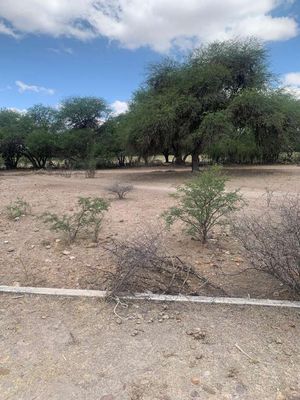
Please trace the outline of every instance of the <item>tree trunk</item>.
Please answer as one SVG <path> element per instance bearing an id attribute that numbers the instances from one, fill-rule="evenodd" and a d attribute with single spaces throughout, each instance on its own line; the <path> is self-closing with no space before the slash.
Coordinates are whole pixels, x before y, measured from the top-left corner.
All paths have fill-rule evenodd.
<path id="1" fill-rule="evenodd" d="M 192 172 L 198 172 L 199 170 L 199 155 L 193 153 L 192 156 Z"/>
<path id="2" fill-rule="evenodd" d="M 165 163 L 169 163 L 169 152 L 168 150 L 164 151 L 163 151 L 162 155 L 163 154 L 165 158 Z"/>

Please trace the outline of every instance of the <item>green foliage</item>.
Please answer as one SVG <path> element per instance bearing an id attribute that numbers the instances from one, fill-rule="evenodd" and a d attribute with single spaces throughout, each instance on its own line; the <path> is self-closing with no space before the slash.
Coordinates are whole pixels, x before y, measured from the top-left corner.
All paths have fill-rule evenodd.
<path id="1" fill-rule="evenodd" d="M 27 202 L 23 199 L 18 197 L 16 201 L 12 202 L 11 204 L 6 207 L 6 211 L 7 215 L 10 219 L 17 219 L 30 213 L 30 208 L 31 210 L 29 203 Z"/>
<path id="2" fill-rule="evenodd" d="M 187 233 L 196 239 L 201 240 L 204 244 L 207 240 L 207 236 L 210 230 L 216 225 L 223 223 L 225 217 L 230 213 L 238 209 L 240 205 L 242 198 L 238 190 L 227 192 L 225 190 L 225 185 L 227 178 L 221 174 L 221 169 L 218 167 L 213 167 L 196 176 L 194 179 L 177 188 L 177 193 L 173 195 L 178 201 L 178 205 L 171 208 L 163 214 L 168 226 L 172 225 L 177 220 L 182 221 L 186 226 Z"/>
<path id="3" fill-rule="evenodd" d="M 109 203 L 105 200 L 101 198 L 80 197 L 78 200 L 78 211 L 72 214 L 64 214 L 60 216 L 54 213 L 45 213 L 43 216 L 43 222 L 50 224 L 51 229 L 57 231 L 61 231 L 65 233 L 69 243 L 73 243 L 76 239 L 79 233 L 83 231 L 92 234 L 94 242 L 97 242 L 100 229 L 104 214 L 109 209 Z"/>
<path id="4" fill-rule="evenodd" d="M 67 128 L 78 129 L 96 129 L 99 125 L 99 121 L 106 118 L 109 111 L 106 102 L 102 98 L 92 97 L 71 97 L 66 99 L 62 102 L 59 114 L 60 118 L 65 124 Z"/>

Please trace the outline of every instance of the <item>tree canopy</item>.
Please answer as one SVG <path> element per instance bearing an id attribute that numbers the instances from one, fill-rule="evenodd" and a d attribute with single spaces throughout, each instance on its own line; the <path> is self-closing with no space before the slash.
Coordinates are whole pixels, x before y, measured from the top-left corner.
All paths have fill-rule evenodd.
<path id="1" fill-rule="evenodd" d="M 218 162 L 276 162 L 283 151 L 289 154 L 300 150 L 300 100 L 279 87 L 268 66 L 268 55 L 264 46 L 254 39 L 214 42 L 195 50 L 180 61 L 168 58 L 148 67 L 144 83 L 135 91 L 129 104 L 129 111 L 119 116 L 113 115 L 104 99 L 95 97 L 73 97 L 63 100 L 58 108 L 37 104 L 22 114 L 5 109 L 0 110 L 0 152 L 7 168 L 15 168 L 23 156 L 36 168 L 44 168 L 49 160 L 56 157 L 69 163 L 90 163 L 93 158 L 107 165 L 116 162 L 120 166 L 124 166 L 127 160 L 143 158 L 146 164 L 151 156 L 163 154 L 167 163 L 173 157 L 175 163 L 183 164 L 188 156 L 192 158 L 193 171 L 198 169 L 199 157 L 205 155 Z"/>

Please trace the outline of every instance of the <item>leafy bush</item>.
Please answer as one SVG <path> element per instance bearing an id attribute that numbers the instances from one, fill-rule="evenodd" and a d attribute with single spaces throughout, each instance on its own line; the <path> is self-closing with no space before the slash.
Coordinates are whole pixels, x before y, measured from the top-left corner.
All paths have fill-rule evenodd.
<path id="1" fill-rule="evenodd" d="M 94 241 L 97 241 L 104 213 L 108 210 L 109 206 L 108 202 L 101 198 L 79 197 L 78 202 L 79 210 L 72 215 L 64 214 L 60 216 L 54 213 L 44 213 L 43 218 L 44 222 L 50 224 L 51 229 L 64 232 L 67 236 L 68 242 L 70 243 L 74 242 L 80 232 L 85 230 L 92 233 Z"/>
<path id="2" fill-rule="evenodd" d="M 108 192 L 116 195 L 119 200 L 124 199 L 128 193 L 134 190 L 134 188 L 132 185 L 128 185 L 119 183 L 115 183 L 108 187 L 107 186 L 107 190 Z"/>
<path id="3" fill-rule="evenodd" d="M 177 188 L 177 193 L 170 195 L 176 198 L 180 203 L 176 206 L 172 207 L 167 211 L 163 215 L 168 226 L 172 225 L 177 220 L 182 221 L 186 226 L 186 232 L 196 239 L 205 243 L 209 232 L 214 226 L 220 224 L 228 214 L 240 208 L 242 197 L 237 190 L 229 192 L 225 192 L 225 185 L 227 178 L 221 174 L 221 169 L 218 167 L 212 167 L 199 175 L 187 183 Z"/>
<path id="4" fill-rule="evenodd" d="M 235 222 L 234 229 L 237 237 L 243 246 L 254 269 L 264 272 L 276 278 L 281 282 L 287 285 L 296 293 L 300 293 L 300 195 L 292 196 L 291 195 L 281 200 L 278 205 L 267 208 L 262 215 L 258 215 L 244 216 Z"/>
<path id="5" fill-rule="evenodd" d="M 29 214 L 30 210 L 30 206 L 28 202 L 27 202 L 23 199 L 18 197 L 17 200 L 6 207 L 6 211 L 9 218 L 12 219 L 20 218 L 22 216 Z"/>

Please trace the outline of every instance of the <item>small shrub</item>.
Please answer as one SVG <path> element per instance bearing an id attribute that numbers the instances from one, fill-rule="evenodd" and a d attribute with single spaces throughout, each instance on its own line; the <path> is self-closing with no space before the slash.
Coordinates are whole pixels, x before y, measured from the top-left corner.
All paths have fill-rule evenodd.
<path id="1" fill-rule="evenodd" d="M 108 202 L 101 198 L 88 198 L 80 197 L 78 200 L 78 204 L 79 210 L 71 215 L 65 214 L 61 216 L 54 213 L 44 213 L 43 218 L 44 222 L 50 224 L 51 229 L 64 232 L 67 236 L 68 242 L 70 243 L 74 242 L 79 233 L 84 230 L 92 233 L 93 239 L 95 242 L 97 241 L 104 213 L 108 210 L 109 206 Z"/>
<path id="2" fill-rule="evenodd" d="M 229 192 L 225 192 L 225 185 L 227 178 L 221 174 L 221 169 L 218 167 L 212 167 L 187 183 L 177 188 L 177 193 L 170 195 L 176 198 L 180 203 L 176 206 L 172 207 L 163 214 L 168 226 L 172 225 L 177 220 L 182 221 L 186 226 L 186 232 L 196 239 L 206 243 L 209 231 L 215 226 L 224 222 L 224 218 L 230 213 L 240 208 L 242 197 L 237 190 Z"/>
<path id="3" fill-rule="evenodd" d="M 234 223 L 234 230 L 238 239 L 245 249 L 251 264 L 254 269 L 271 275 L 276 278 L 282 283 L 288 286 L 296 293 L 300 294 L 300 196 L 288 196 L 281 200 L 279 205 L 267 208 L 262 215 L 253 215 L 249 216 L 245 215 Z"/>
<path id="4" fill-rule="evenodd" d="M 28 202 L 27 202 L 23 199 L 18 197 L 17 200 L 6 207 L 6 211 L 9 218 L 12 219 L 21 218 L 19 217 L 24 216 L 30 213 L 30 206 Z"/>
<path id="5" fill-rule="evenodd" d="M 90 179 L 95 178 L 96 171 L 95 168 L 88 168 L 87 170 L 86 168 L 85 174 L 85 178 Z"/>
<path id="6" fill-rule="evenodd" d="M 62 169 L 61 171 L 60 169 L 59 175 L 62 177 L 67 178 L 71 178 L 72 176 L 72 170 L 66 169 Z"/>
<path id="7" fill-rule="evenodd" d="M 125 198 L 128 193 L 134 190 L 134 187 L 131 185 L 123 184 L 119 183 L 115 183 L 108 187 L 107 186 L 107 191 L 112 194 L 116 195 L 117 198 L 121 200 Z"/>

